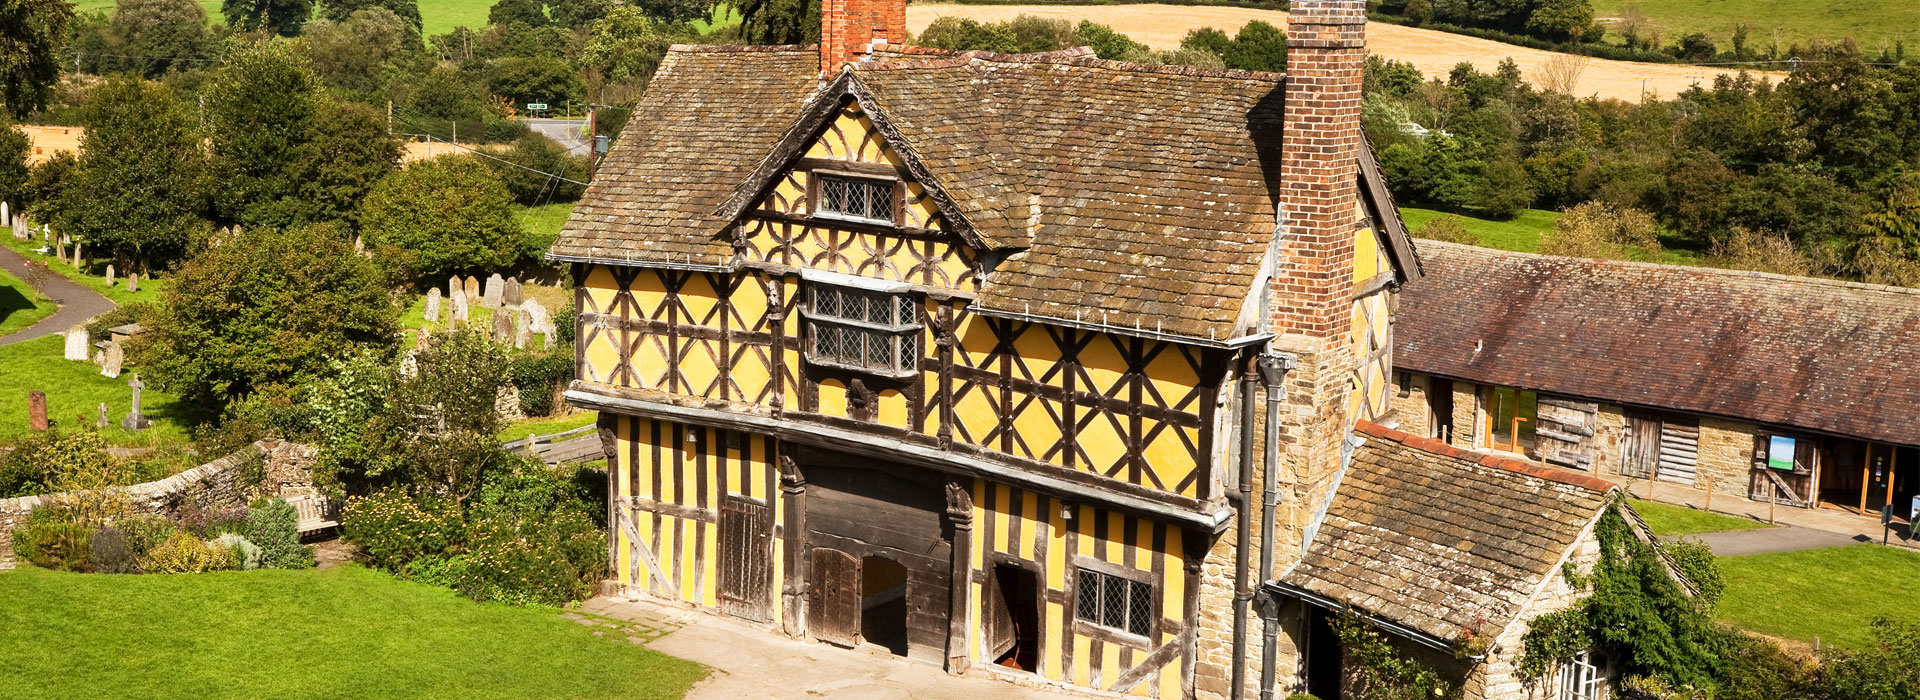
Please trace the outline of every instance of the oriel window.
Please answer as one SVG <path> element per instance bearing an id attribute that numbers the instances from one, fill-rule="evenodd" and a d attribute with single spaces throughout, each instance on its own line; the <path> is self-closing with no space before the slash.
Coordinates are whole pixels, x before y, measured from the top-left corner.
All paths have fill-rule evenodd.
<path id="1" fill-rule="evenodd" d="M 812 303 L 808 319 L 813 342 L 809 359 L 817 363 L 895 376 L 916 371 L 921 327 L 918 320 L 917 305 L 910 294 L 888 293 L 816 283 L 812 287 Z"/>

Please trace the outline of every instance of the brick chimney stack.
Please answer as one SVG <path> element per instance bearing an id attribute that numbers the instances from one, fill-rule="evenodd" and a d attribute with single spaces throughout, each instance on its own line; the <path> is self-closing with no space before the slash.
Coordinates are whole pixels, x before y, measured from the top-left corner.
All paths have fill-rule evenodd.
<path id="1" fill-rule="evenodd" d="M 905 0 L 822 0 L 821 12 L 822 17 L 820 51 L 822 79 L 830 79 L 846 64 L 863 59 L 870 54 L 875 43 L 902 42 L 906 39 Z"/>

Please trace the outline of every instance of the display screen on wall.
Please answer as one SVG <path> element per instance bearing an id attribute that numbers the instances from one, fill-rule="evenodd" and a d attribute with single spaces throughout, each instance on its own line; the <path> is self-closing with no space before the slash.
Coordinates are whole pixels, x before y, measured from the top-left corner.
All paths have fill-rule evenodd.
<path id="1" fill-rule="evenodd" d="M 1771 436 L 1768 454 L 1768 466 L 1775 469 L 1786 470 L 1790 471 L 1794 469 L 1794 457 L 1796 449 L 1796 440 L 1790 437 L 1778 436 Z"/>

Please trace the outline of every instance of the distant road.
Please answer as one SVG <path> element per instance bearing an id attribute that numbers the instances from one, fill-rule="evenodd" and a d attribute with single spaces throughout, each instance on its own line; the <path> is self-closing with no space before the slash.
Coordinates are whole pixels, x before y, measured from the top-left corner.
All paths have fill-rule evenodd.
<path id="1" fill-rule="evenodd" d="M 1006 21 L 1023 14 L 1098 22 L 1158 50 L 1175 49 L 1190 30 L 1212 27 L 1232 35 L 1247 22 L 1259 19 L 1284 28 L 1288 14 L 1281 11 L 1215 6 L 1184 6 L 1141 4 L 1068 6 L 1052 5 L 931 5 L 914 3 L 908 6 L 908 29 L 917 35 L 938 17 L 952 15 L 983 21 Z M 1367 25 L 1367 41 L 1371 52 L 1413 64 L 1428 78 L 1443 77 L 1458 63 L 1469 62 L 1485 73 L 1494 70 L 1503 58 L 1512 57 L 1530 82 L 1549 61 L 1564 54 L 1438 31 L 1374 22 Z M 1662 64 L 1589 59 L 1570 93 L 1579 96 L 1595 96 L 1639 102 L 1644 92 L 1659 97 L 1671 97 L 1696 83 L 1708 84 L 1725 69 L 1681 64 Z M 1785 72 L 1765 72 L 1775 83 L 1785 78 Z"/>
<path id="2" fill-rule="evenodd" d="M 557 142 L 564 148 L 573 151 L 573 155 L 584 155 L 587 138 L 583 132 L 587 123 L 582 120 L 542 119 L 522 119 L 532 130 Z"/>

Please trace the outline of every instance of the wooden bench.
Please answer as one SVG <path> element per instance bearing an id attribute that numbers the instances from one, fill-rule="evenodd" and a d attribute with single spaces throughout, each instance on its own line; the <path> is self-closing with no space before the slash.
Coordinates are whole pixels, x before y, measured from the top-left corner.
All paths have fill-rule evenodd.
<path id="1" fill-rule="evenodd" d="M 339 526 L 338 509 L 325 495 L 314 494 L 288 496 L 284 499 L 295 507 L 299 517 L 298 524 L 298 533 L 303 536 Z"/>

